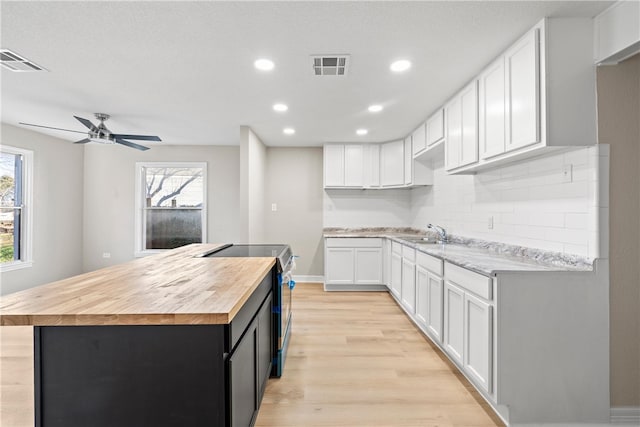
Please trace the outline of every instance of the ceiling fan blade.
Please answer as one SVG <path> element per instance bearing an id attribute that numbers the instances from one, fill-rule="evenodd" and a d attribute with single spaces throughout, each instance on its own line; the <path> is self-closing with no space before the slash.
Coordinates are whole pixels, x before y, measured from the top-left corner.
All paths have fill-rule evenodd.
<path id="1" fill-rule="evenodd" d="M 147 147 L 124 140 L 119 138 L 115 138 L 115 142 L 129 147 L 144 151 L 149 149 L 149 147 Z"/>
<path id="2" fill-rule="evenodd" d="M 85 144 L 91 141 L 90 139 L 87 138 L 74 142 L 76 144 Z"/>
<path id="3" fill-rule="evenodd" d="M 158 136 L 136 135 L 116 134 L 112 134 L 115 138 L 126 139 L 136 140 L 157 141 L 159 142 L 162 141 Z"/>
<path id="4" fill-rule="evenodd" d="M 94 132 L 99 133 L 99 129 L 88 120 L 83 118 L 77 117 L 79 116 L 74 116 L 74 118 L 75 118 L 79 121 L 85 126 L 89 129 Z"/>
<path id="5" fill-rule="evenodd" d="M 65 131 L 72 132 L 81 133 L 85 134 L 88 133 L 84 131 L 80 131 L 65 129 L 59 128 L 46 126 L 33 124 L 27 123 L 19 122 L 19 124 L 24 125 L 38 127 L 50 129 Z"/>

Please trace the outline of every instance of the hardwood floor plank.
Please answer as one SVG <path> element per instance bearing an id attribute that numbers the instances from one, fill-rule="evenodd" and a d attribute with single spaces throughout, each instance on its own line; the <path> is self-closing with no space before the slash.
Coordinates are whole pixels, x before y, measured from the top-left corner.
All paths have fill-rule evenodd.
<path id="1" fill-rule="evenodd" d="M 310 426 L 502 426 L 501 422 L 475 390 L 435 345 L 422 335 L 386 292 L 324 292 L 321 285 L 309 284 L 298 284 L 294 292 L 294 320 L 288 356 L 282 378 L 269 380 L 256 424 L 261 427 Z"/>

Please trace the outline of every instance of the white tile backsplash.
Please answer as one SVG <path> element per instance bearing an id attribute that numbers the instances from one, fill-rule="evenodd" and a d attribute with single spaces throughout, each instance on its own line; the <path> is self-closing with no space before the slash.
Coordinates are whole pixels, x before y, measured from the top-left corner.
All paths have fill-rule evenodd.
<path id="1" fill-rule="evenodd" d="M 424 229 L 429 222 L 442 225 L 452 234 L 584 256 L 592 258 L 608 256 L 608 146 L 595 146 L 569 150 L 470 175 L 447 175 L 442 158 L 434 162 L 434 185 L 410 190 L 334 190 L 324 192 L 324 227 L 409 226 Z M 564 170 L 571 165 L 572 180 L 565 179 Z M 493 228 L 489 229 L 489 217 L 493 217 Z"/>

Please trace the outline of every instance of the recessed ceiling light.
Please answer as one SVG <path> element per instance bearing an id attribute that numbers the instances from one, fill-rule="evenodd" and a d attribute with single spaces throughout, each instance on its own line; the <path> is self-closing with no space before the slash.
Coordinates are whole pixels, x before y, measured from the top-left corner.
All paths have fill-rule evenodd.
<path id="1" fill-rule="evenodd" d="M 383 106 L 378 104 L 374 104 L 369 106 L 368 109 L 369 112 L 378 112 L 382 111 L 383 107 Z"/>
<path id="2" fill-rule="evenodd" d="M 284 127 L 283 132 L 288 135 L 292 135 L 295 134 L 295 129 L 291 128 L 285 128 Z"/>
<path id="3" fill-rule="evenodd" d="M 274 64 L 272 60 L 266 59 L 262 58 L 264 59 L 259 59 L 254 62 L 254 66 L 258 69 L 264 71 L 268 71 L 274 69 Z"/>
<path id="4" fill-rule="evenodd" d="M 396 72 L 402 72 L 408 70 L 411 66 L 411 62 L 407 60 L 400 60 L 393 62 L 390 66 L 391 71 Z"/>
<path id="5" fill-rule="evenodd" d="M 368 132 L 368 130 L 366 129 L 359 129 L 356 131 L 357 135 L 366 135 Z"/>
<path id="6" fill-rule="evenodd" d="M 273 109 L 278 112 L 284 112 L 288 110 L 288 106 L 284 104 L 280 103 L 278 103 L 273 105 Z"/>

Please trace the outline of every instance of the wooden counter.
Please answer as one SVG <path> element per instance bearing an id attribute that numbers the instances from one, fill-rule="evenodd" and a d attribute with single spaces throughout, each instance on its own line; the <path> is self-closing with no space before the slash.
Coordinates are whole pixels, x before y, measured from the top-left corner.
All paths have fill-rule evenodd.
<path id="1" fill-rule="evenodd" d="M 0 297 L 0 324 L 45 326 L 64 325 L 158 325 L 229 324 L 275 263 L 275 258 L 194 258 L 194 256 L 221 246 L 220 244 L 194 244 L 159 254 L 139 259 Z"/>

